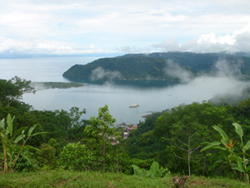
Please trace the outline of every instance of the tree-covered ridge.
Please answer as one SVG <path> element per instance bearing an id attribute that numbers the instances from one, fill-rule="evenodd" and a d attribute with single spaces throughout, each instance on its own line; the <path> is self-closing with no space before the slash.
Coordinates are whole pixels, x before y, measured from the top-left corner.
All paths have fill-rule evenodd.
<path id="1" fill-rule="evenodd" d="M 167 78 L 167 74 L 166 76 L 163 69 L 166 67 L 165 59 L 157 58 L 146 57 L 140 56 L 142 57 L 129 57 L 107 58 L 102 58 L 92 62 L 86 65 L 75 65 L 63 74 L 64 77 L 69 78 L 76 78 L 91 79 L 92 71 L 97 68 L 100 67 L 105 70 L 112 71 L 119 71 L 120 75 L 121 76 L 116 78 L 116 79 L 125 80 L 137 80 L 135 79 L 144 80 L 149 78 L 154 79 L 161 79 Z M 108 76 L 103 78 L 108 80 Z"/>
<path id="2" fill-rule="evenodd" d="M 125 80 L 162 80 L 171 82 L 176 81 L 180 81 L 177 75 L 171 74 L 171 72 L 179 70 L 180 72 L 184 70 L 188 72 L 192 76 L 196 76 L 205 73 L 213 73 L 216 69 L 216 63 L 219 61 L 225 61 L 234 68 L 242 75 L 250 75 L 250 57 L 236 55 L 232 55 L 220 53 L 205 53 L 203 54 L 197 53 L 169 52 L 167 53 L 136 54 L 129 54 L 122 56 L 111 58 L 102 58 L 94 61 L 85 65 L 76 64 L 69 69 L 65 72 L 63 74 L 64 77 L 72 80 L 87 81 L 92 81 L 96 79 L 100 79 Z"/>

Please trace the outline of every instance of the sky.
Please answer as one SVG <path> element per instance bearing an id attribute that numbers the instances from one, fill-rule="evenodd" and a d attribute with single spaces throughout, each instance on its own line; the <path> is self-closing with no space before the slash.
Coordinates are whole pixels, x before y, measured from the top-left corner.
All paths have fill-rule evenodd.
<path id="1" fill-rule="evenodd" d="M 228 52 L 250 52 L 250 0 L 152 0 L 62 0 L 0 0 L 0 55 L 33 54 L 58 55 L 95 54 L 136 53 L 144 53 L 178 51 L 204 53 L 227 51 Z"/>

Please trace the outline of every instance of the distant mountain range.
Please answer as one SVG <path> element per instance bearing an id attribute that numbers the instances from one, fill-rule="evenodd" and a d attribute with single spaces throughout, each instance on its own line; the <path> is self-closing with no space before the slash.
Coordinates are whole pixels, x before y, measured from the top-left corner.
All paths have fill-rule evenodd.
<path id="1" fill-rule="evenodd" d="M 101 58 L 85 65 L 76 64 L 62 74 L 67 79 L 74 81 L 91 82 L 99 83 L 109 80 L 117 82 L 132 81 L 162 81 L 168 83 L 176 83 L 183 82 L 194 77 L 204 74 L 215 75 L 219 73 L 227 75 L 241 76 L 243 78 L 248 78 L 250 75 L 250 58 L 249 54 L 241 53 L 234 54 L 220 53 L 200 53 L 178 52 L 169 52 L 165 53 L 135 54 L 128 54 L 112 58 Z"/>

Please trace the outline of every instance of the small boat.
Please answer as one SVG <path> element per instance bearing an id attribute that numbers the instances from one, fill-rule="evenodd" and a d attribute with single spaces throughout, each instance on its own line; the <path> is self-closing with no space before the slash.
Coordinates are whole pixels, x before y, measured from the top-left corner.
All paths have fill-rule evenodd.
<path id="1" fill-rule="evenodd" d="M 139 107 L 139 104 L 132 104 L 128 107 L 130 108 L 134 108 Z"/>

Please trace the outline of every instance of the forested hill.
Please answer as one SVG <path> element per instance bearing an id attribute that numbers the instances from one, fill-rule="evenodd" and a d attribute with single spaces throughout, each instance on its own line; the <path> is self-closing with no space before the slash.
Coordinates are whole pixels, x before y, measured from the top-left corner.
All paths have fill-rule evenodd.
<path id="1" fill-rule="evenodd" d="M 65 78 L 76 81 L 110 80 L 158 80 L 176 82 L 180 81 L 179 77 L 177 74 L 184 71 L 193 76 L 204 73 L 213 73 L 216 69 L 216 63 L 223 61 L 225 67 L 225 62 L 230 66 L 237 69 L 237 73 L 244 75 L 250 75 L 250 57 L 242 55 L 231 55 L 223 53 L 203 53 L 205 54 L 182 52 L 169 52 L 165 53 L 137 54 L 129 54 L 122 56 L 111 58 L 101 58 L 85 65 L 76 64 L 62 74 Z"/>

